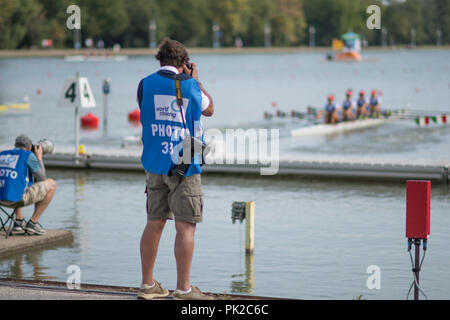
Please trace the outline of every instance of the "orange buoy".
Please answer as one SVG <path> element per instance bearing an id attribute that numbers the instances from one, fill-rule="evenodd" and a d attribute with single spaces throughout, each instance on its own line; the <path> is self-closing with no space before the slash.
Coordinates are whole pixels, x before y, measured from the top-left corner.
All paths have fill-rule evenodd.
<path id="1" fill-rule="evenodd" d="M 94 114 L 89 112 L 81 118 L 81 127 L 84 129 L 93 130 L 98 129 L 99 118 Z"/>
<path id="2" fill-rule="evenodd" d="M 135 123 L 140 121 L 140 110 L 138 109 L 136 109 L 128 113 L 128 120 L 131 122 Z"/>

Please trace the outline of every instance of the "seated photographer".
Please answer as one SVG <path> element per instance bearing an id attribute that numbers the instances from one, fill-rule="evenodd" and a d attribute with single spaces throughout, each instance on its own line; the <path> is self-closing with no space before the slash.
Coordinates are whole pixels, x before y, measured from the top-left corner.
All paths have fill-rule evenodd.
<path id="1" fill-rule="evenodd" d="M 40 217 L 49 204 L 52 199 L 56 189 L 56 182 L 52 179 L 47 179 L 42 158 L 43 151 L 41 145 L 35 145 L 34 148 L 31 140 L 28 136 L 20 135 L 15 139 L 15 148 L 13 149 L 0 152 L 0 184 L 0 202 L 9 205 L 17 204 L 20 208 L 16 209 L 16 218 L 14 224 L 14 231 L 25 231 L 29 234 L 36 235 L 41 235 L 46 232 L 38 222 Z M 34 203 L 36 205 L 31 218 L 26 224 L 21 207 L 30 205 Z"/>

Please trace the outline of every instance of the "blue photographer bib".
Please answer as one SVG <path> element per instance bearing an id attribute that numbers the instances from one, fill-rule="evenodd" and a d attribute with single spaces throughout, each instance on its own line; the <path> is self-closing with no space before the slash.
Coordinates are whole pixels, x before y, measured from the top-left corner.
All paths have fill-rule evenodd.
<path id="1" fill-rule="evenodd" d="M 181 161 L 176 155 L 182 152 L 182 138 L 187 135 L 202 137 L 200 121 L 201 113 L 201 90 L 196 80 L 185 74 L 181 74 L 181 88 L 183 99 L 183 115 L 176 101 L 174 73 L 166 71 L 160 71 L 146 77 L 142 82 L 142 89 L 141 114 L 140 119 L 142 126 L 142 134 L 143 150 L 141 158 L 144 169 L 149 172 L 167 175 L 173 167 Z M 201 173 L 199 154 L 196 154 L 194 160 L 185 175 L 189 176 L 193 174 Z M 183 126 L 183 117 L 186 125 L 186 133 Z"/>
<path id="2" fill-rule="evenodd" d="M 12 150 L 7 150 L 0 153 L 0 200 L 5 200 L 15 202 L 21 200 L 24 191 L 27 185 L 28 175 L 28 169 L 27 164 L 31 151 L 28 151 L 20 149 L 14 149 Z"/>

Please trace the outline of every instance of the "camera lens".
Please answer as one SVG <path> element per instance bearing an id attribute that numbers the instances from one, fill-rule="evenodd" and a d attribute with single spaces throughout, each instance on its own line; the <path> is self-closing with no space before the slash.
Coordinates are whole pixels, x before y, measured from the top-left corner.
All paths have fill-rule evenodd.
<path id="1" fill-rule="evenodd" d="M 46 139 L 43 139 L 38 142 L 38 144 L 42 149 L 42 153 L 44 154 L 48 154 L 53 152 L 54 148 L 54 146 L 52 142 Z"/>

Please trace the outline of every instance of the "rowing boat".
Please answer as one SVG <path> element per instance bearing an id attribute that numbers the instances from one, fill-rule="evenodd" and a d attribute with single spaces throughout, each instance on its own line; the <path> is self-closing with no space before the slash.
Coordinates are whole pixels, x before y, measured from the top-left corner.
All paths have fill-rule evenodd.
<path id="1" fill-rule="evenodd" d="M 15 103 L 11 104 L 0 104 L 0 111 L 18 110 L 29 110 L 30 106 L 30 104 L 28 103 Z"/>
<path id="2" fill-rule="evenodd" d="M 358 119 L 350 121 L 342 122 L 335 124 L 319 124 L 311 126 L 291 130 L 291 135 L 297 137 L 301 136 L 324 135 L 363 129 L 382 125 L 391 122 L 396 121 L 403 118 L 405 114 L 398 113 L 400 114 L 394 114 L 388 117 L 383 116 L 379 118 Z"/>

